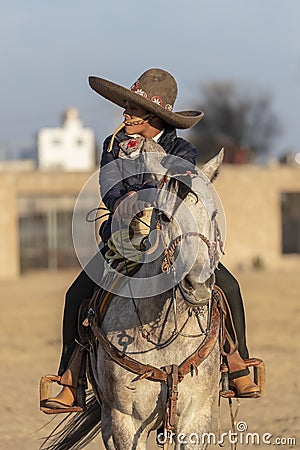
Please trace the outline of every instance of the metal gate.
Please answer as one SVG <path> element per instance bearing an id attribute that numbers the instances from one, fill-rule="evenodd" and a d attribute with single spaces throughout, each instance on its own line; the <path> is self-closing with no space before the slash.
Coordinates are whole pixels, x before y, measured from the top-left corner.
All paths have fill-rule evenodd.
<path id="1" fill-rule="evenodd" d="M 72 218 L 76 197 L 72 196 L 23 196 L 18 198 L 19 224 L 20 263 L 21 271 L 25 271 L 29 269 L 43 268 L 54 269 L 77 266 L 78 262 L 73 246 L 72 237 Z"/>

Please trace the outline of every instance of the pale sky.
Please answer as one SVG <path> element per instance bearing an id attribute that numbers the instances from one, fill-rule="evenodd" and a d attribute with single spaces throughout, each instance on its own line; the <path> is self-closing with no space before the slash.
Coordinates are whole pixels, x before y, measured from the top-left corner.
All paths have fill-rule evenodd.
<path id="1" fill-rule="evenodd" d="M 1 2 L 0 8 L 1 90 L 0 115 L 0 143 L 8 147 L 13 154 L 35 145 L 36 134 L 40 128 L 59 126 L 63 110 L 73 106 L 79 109 L 81 118 L 86 126 L 94 128 L 99 146 L 121 120 L 122 110 L 103 99 L 89 88 L 87 81 L 89 74 L 106 78 L 128 87 L 149 67 L 159 67 L 169 71 L 175 76 L 179 86 L 179 93 L 175 109 L 191 109 L 201 103 L 201 85 L 218 80 L 231 80 L 243 85 L 248 90 L 268 91 L 273 98 L 273 110 L 278 115 L 284 132 L 274 143 L 274 155 L 286 150 L 300 151 L 300 34 L 299 30 L 300 14 L 300 0 L 252 0 L 248 2 L 239 0 L 156 0 L 146 1 L 54 0 L 48 2 L 37 0 Z"/>

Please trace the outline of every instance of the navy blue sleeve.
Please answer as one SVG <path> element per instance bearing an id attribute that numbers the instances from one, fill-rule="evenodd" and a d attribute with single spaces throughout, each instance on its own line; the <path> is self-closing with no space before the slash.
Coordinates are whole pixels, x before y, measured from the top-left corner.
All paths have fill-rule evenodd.
<path id="1" fill-rule="evenodd" d="M 100 191 L 102 199 L 106 207 L 112 212 L 116 201 L 127 192 L 126 186 L 123 183 L 120 169 L 116 155 L 117 148 L 115 144 L 111 152 L 107 151 L 108 146 L 111 139 L 110 135 L 104 142 L 102 155 L 100 165 L 99 184 L 100 182 Z"/>
<path id="2" fill-rule="evenodd" d="M 163 161 L 163 164 L 167 169 L 170 174 L 176 174 L 189 172 L 196 173 L 196 159 L 197 151 L 196 147 L 189 142 L 177 136 L 175 143 L 170 151 Z"/>

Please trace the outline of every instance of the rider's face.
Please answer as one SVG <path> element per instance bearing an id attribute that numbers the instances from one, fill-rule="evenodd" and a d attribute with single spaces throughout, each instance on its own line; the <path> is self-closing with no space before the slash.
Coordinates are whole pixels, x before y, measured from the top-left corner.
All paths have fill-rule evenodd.
<path id="1" fill-rule="evenodd" d="M 133 104 L 128 103 L 123 113 L 125 126 L 125 132 L 128 134 L 139 134 L 143 136 L 147 131 L 149 127 L 149 123 L 144 120 L 146 118 L 150 115 L 145 109 Z"/>

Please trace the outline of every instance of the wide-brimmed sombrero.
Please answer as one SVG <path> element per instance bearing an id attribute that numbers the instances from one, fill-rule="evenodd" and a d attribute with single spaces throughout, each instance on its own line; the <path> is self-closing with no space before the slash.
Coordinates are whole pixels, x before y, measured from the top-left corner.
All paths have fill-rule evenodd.
<path id="1" fill-rule="evenodd" d="M 152 68 L 143 73 L 135 83 L 129 89 L 108 80 L 94 76 L 89 76 L 89 83 L 92 89 L 105 98 L 125 109 L 128 101 L 139 106 L 161 118 L 168 124 L 176 128 L 181 129 L 191 128 L 202 119 L 204 113 L 200 111 L 183 111 L 173 112 L 173 108 L 177 95 L 177 85 L 176 81 L 172 75 L 164 70 L 156 68 Z"/>

